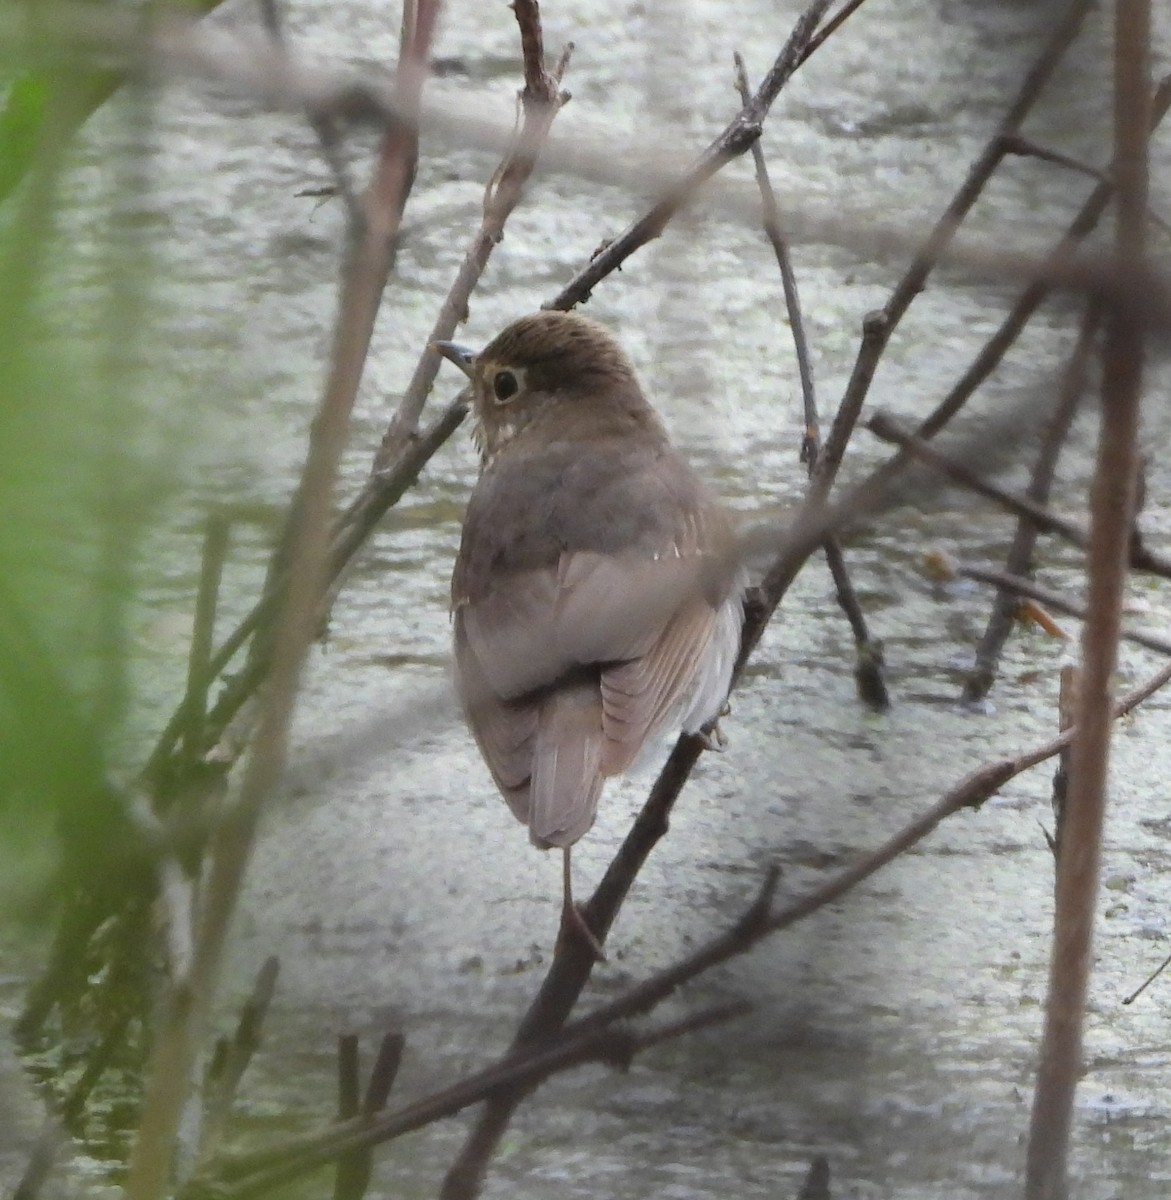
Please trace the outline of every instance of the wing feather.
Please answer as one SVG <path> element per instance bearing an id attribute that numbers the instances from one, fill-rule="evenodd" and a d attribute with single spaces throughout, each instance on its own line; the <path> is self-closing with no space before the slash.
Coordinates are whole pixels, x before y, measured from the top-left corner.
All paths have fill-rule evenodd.
<path id="1" fill-rule="evenodd" d="M 661 447 L 633 461 L 608 455 L 570 456 L 558 469 L 562 486 L 554 504 L 528 474 L 539 468 L 552 478 L 554 463 L 521 463 L 488 468 L 470 505 L 452 590 L 459 689 L 470 726 L 499 789 L 538 845 L 570 846 L 591 826 L 604 777 L 627 770 L 649 739 L 693 717 L 705 721 L 722 698 L 735 648 L 696 670 L 713 638 L 739 637 L 739 602 L 730 528 L 680 459 L 666 472 Z M 505 526 L 514 531 L 506 540 L 497 533 Z"/>
<path id="2" fill-rule="evenodd" d="M 620 773 L 630 768 L 647 742 L 681 721 L 695 680 L 697 659 L 705 653 L 716 625 L 716 612 L 700 597 L 694 597 L 672 617 L 653 646 L 641 658 L 607 667 L 601 674 L 603 726 L 606 737 L 604 767 L 607 774 Z"/>
<path id="3" fill-rule="evenodd" d="M 556 569 L 526 571 L 501 578 L 485 596 L 458 609 L 468 641 L 492 690 L 502 698 L 514 698 L 552 685 L 578 667 L 632 659 L 646 652 L 687 598 L 699 589 L 701 580 L 699 556 L 653 559 L 617 558 L 586 551 L 563 555 Z"/>

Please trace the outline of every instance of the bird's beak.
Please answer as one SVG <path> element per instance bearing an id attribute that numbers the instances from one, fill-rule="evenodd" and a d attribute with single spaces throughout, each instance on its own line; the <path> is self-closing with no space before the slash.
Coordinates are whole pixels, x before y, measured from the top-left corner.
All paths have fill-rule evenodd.
<path id="1" fill-rule="evenodd" d="M 459 368 L 470 380 L 473 376 L 476 353 L 468 348 L 452 341 L 435 340 L 429 344 L 432 348 Z"/>

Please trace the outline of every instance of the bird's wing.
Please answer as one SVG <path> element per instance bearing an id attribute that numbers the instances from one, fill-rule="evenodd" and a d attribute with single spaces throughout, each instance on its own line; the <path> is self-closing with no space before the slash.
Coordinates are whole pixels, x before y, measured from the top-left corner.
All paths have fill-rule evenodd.
<path id="1" fill-rule="evenodd" d="M 571 449 L 572 456 L 491 466 L 472 495 L 452 587 L 459 692 L 474 735 L 501 791 L 538 844 L 569 845 L 590 826 L 603 777 L 626 769 L 646 741 L 683 708 L 695 684 L 695 653 L 710 642 L 717 612 L 728 596 L 736 569 L 727 557 L 733 543 L 725 522 L 682 461 L 653 446 L 640 459 Z"/>
<path id="2" fill-rule="evenodd" d="M 469 721 L 497 782 L 522 821 L 527 819 L 512 796 L 540 757 L 537 728 L 545 728 L 549 715 L 541 716 L 552 697 L 585 681 L 598 703 L 594 727 L 603 738 L 598 761 L 599 778 L 626 771 L 649 739 L 681 719 L 696 685 L 696 663 L 719 633 L 719 616 L 703 587 L 704 566 L 698 554 L 638 561 L 585 552 L 563 556 L 558 571 L 528 571 L 512 578 L 479 601 L 457 608 L 457 657 L 461 692 Z M 595 754 L 595 747 L 581 743 L 582 755 Z M 534 837 L 553 841 L 532 824 Z M 575 719 L 584 717 L 580 704 L 572 709 Z"/>
<path id="3" fill-rule="evenodd" d="M 523 700 L 510 702 L 501 699 L 488 683 L 462 629 L 463 613 L 455 613 L 455 665 L 468 723 L 496 783 L 517 819 L 527 824 L 530 818 L 530 794 L 529 781 L 532 769 L 534 742 L 538 726 L 539 706 Z"/>
<path id="4" fill-rule="evenodd" d="M 690 705 L 697 683 L 697 662 L 705 655 L 718 631 L 718 612 L 698 593 L 693 593 L 672 616 L 650 648 L 637 658 L 609 666 L 601 671 L 601 690 L 605 741 L 603 767 L 605 775 L 621 773 L 629 769 L 645 745 L 658 734 L 678 725 Z"/>
<path id="5" fill-rule="evenodd" d="M 458 607 L 462 630 L 484 680 L 495 696 L 508 701 L 554 685 L 579 668 L 638 658 L 653 646 L 677 611 L 700 592 L 702 564 L 698 555 L 645 558 L 582 551 L 562 554 L 556 568 L 516 572 L 496 579 L 486 595 Z"/>

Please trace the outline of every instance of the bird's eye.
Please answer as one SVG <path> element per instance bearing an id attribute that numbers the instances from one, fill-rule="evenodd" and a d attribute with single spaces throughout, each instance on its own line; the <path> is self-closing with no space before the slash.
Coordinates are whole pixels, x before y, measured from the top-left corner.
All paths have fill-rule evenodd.
<path id="1" fill-rule="evenodd" d="M 520 388 L 516 377 L 511 371 L 502 370 L 497 372 L 493 380 L 493 389 L 495 397 L 498 403 L 505 403 L 514 397 Z"/>

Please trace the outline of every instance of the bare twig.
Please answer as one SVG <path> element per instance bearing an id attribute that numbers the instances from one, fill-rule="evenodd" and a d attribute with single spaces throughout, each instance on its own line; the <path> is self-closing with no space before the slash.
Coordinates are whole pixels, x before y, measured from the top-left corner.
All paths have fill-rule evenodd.
<path id="1" fill-rule="evenodd" d="M 520 96 L 524 121 L 516 139 L 494 173 L 485 193 L 482 221 L 462 261 L 459 272 L 440 309 L 429 338 L 376 457 L 374 473 L 384 473 L 403 453 L 407 439 L 416 436 L 418 420 L 442 359 L 431 343 L 452 338 L 458 324 L 466 318 L 469 297 L 479 280 L 496 245 L 501 241 L 505 224 L 522 197 L 554 119 L 570 96 L 559 87 L 573 47 L 567 45 L 554 72 L 546 70 L 538 4 L 533 0 L 516 0 L 513 6 L 521 37 L 525 84 Z"/>
<path id="2" fill-rule="evenodd" d="M 1019 134 L 1005 138 L 1005 151 L 1018 156 L 1029 157 L 1057 165 L 1086 176 L 1098 182 L 1112 185 L 1112 179 L 1108 172 L 1060 152 L 1044 147 Z M 1148 206 L 1147 219 L 1165 233 L 1171 233 L 1171 223 L 1157 212 Z"/>
<path id="3" fill-rule="evenodd" d="M 1030 1200 L 1063 1200 L 1067 1193 L 1067 1163 L 1075 1087 L 1082 1069 L 1082 1031 L 1091 964 L 1112 723 L 1109 704 L 1121 625 L 1123 593 L 1139 463 L 1137 440 L 1145 347 L 1142 330 L 1117 309 L 1107 319 L 1099 451 L 1091 498 L 1091 543 L 1089 553 L 1088 614 L 1083 636 L 1083 668 L 1057 877 L 1054 933 L 1044 1030 L 1027 1155 L 1026 1196 Z M 1151 109 L 1150 58 L 1150 0 L 1116 0 L 1114 60 L 1114 171 L 1118 193 L 1117 251 L 1120 263 L 1139 262 L 1144 252 L 1148 183 L 1147 143 Z"/>
<path id="4" fill-rule="evenodd" d="M 1131 1005 L 1171 964 L 1171 955 L 1168 955 L 1152 973 L 1146 978 L 1142 984 L 1122 1000 L 1122 1004 Z"/>
<path id="5" fill-rule="evenodd" d="M 800 456 L 812 476 L 821 448 L 820 426 L 811 360 L 794 269 L 782 227 L 778 203 L 769 176 L 762 148 L 758 140 L 750 147 L 758 185 L 761 192 L 764 228 L 778 263 L 795 351 L 802 392 L 805 427 Z M 836 536 L 831 535 L 825 539 L 823 550 L 834 582 L 838 602 L 851 626 L 856 648 L 855 678 L 861 698 L 876 709 L 889 708 L 890 700 L 884 677 L 881 643 L 871 639 L 862 609 L 849 576 L 842 547 Z M 743 59 L 738 52 L 734 56 L 738 91 L 745 106 L 750 102 L 750 89 Z"/>
<path id="6" fill-rule="evenodd" d="M 1005 593 L 1029 597 L 1048 607 L 1084 621 L 1089 618 L 1086 609 L 1055 591 L 1042 587 L 1031 580 L 1002 571 L 986 569 L 962 563 L 957 569 L 957 574 L 1002 589 Z M 1119 637 L 1160 653 L 1171 655 L 1171 640 L 1156 634 L 1135 630 L 1121 629 Z"/>
<path id="7" fill-rule="evenodd" d="M 1062 374 L 1057 399 L 1047 425 L 1026 493 L 1029 499 L 1042 506 L 1048 505 L 1057 462 L 1080 405 L 1090 357 L 1101 319 L 1101 307 L 1092 303 L 1086 308 L 1074 349 Z M 963 699 L 970 704 L 981 701 L 992 687 L 1000 654 L 1012 629 L 1017 601 L 1008 591 L 1000 590 L 996 596 L 984 634 L 976 650 L 974 663 L 964 682 Z M 1020 577 L 1028 577 L 1031 573 L 1038 528 L 1030 518 L 1023 514 L 1018 519 L 1013 541 L 1005 561 L 1005 572 Z"/>
<path id="8" fill-rule="evenodd" d="M 1018 516 L 1028 520 L 1041 530 L 1054 533 L 1083 550 L 1088 546 L 1089 534 L 1079 523 L 1053 512 L 1028 496 L 1011 492 L 992 482 L 983 475 L 904 427 L 894 418 L 883 412 L 877 412 L 865 422 L 866 428 L 880 439 L 901 446 L 903 450 L 924 462 L 952 482 L 996 502 Z"/>
<path id="9" fill-rule="evenodd" d="M 339 1117 L 342 1121 L 360 1114 L 371 1117 L 384 1109 L 400 1065 L 405 1044 L 403 1035 L 391 1032 L 385 1035 L 381 1043 L 364 1098 L 359 1102 L 357 1080 L 357 1042 L 354 1038 L 352 1052 L 347 1046 L 347 1064 L 343 1072 L 341 1050 L 339 1046 L 339 1103 Z M 338 1159 L 334 1196 L 336 1200 L 360 1200 L 367 1190 L 372 1170 L 372 1152 L 370 1148 L 359 1148 Z M 348 1061 L 352 1053 L 352 1070 Z M 344 1085 L 344 1098 L 340 1093 Z"/>
<path id="10" fill-rule="evenodd" d="M 358 1116 L 361 1098 L 359 1052 L 359 1042 L 356 1034 L 343 1034 L 338 1037 L 338 1122 L 342 1123 Z M 335 1200 L 359 1200 L 365 1189 L 365 1181 L 355 1177 L 353 1156 L 345 1156 L 337 1161 L 333 1195 Z"/>
<path id="11" fill-rule="evenodd" d="M 223 1052 L 214 1063 L 214 1069 L 209 1069 L 204 1091 L 204 1104 L 198 1158 L 200 1162 L 207 1162 L 218 1152 L 242 1078 L 260 1043 L 261 1030 L 273 997 L 280 967 L 278 958 L 271 956 L 261 965 L 251 995 L 242 1007 L 233 1039 L 224 1042 Z"/>
<path id="12" fill-rule="evenodd" d="M 636 251 L 659 236 L 676 212 L 714 175 L 726 164 L 747 151 L 760 136 L 762 123 L 783 87 L 802 63 L 816 27 L 833 0 L 813 0 L 798 19 L 789 38 L 755 93 L 729 125 L 695 160 L 646 214 L 629 226 L 596 254 L 554 298 L 545 304 L 545 308 L 567 310 L 588 299 L 592 288 L 603 278 L 621 265 Z"/>
<path id="13" fill-rule="evenodd" d="M 1056 151 L 1048 149 L 1025 137 L 1020 132 L 1006 135 L 1003 141 L 1004 153 L 1022 157 L 1029 157 L 1059 166 L 1086 176 L 1096 182 L 1113 184 L 1108 172 Z"/>
<path id="14" fill-rule="evenodd" d="M 888 415 L 880 412 L 868 419 L 865 426 L 881 439 L 897 444 L 906 452 L 926 463 L 950 480 L 1005 507 L 1040 530 L 1054 534 L 1083 550 L 1090 547 L 1091 534 L 1077 522 L 1053 512 L 1028 494 L 1018 494 L 1001 487 L 905 428 Z M 1128 561 L 1133 568 L 1164 577 L 1171 577 L 1171 564 L 1162 557 L 1145 550 L 1137 560 L 1130 557 L 1133 539 L 1127 538 Z"/>
<path id="15" fill-rule="evenodd" d="M 801 62 L 803 63 L 814 53 L 861 7 L 865 0 L 846 0 L 841 9 L 821 25 L 809 42 L 802 55 Z"/>

